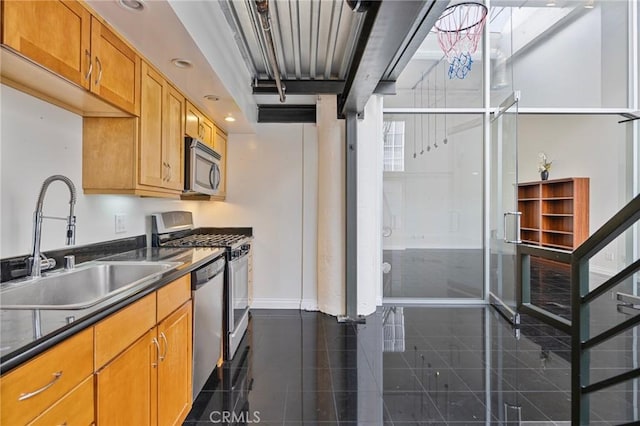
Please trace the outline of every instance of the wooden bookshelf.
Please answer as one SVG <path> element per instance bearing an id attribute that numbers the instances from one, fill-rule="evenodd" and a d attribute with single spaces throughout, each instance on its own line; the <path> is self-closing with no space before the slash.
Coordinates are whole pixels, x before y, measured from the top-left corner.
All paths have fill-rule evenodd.
<path id="1" fill-rule="evenodd" d="M 589 235 L 589 178 L 577 177 L 571 178 L 522 183 L 518 184 L 518 210 L 522 212 L 521 223 L 521 238 L 524 243 L 566 250 L 573 250 L 583 242 Z"/>

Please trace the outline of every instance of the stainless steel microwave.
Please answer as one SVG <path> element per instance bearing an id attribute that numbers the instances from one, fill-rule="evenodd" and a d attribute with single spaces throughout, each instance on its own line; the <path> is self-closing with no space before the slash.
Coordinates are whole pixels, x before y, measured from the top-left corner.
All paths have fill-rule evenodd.
<path id="1" fill-rule="evenodd" d="M 220 167 L 221 155 L 201 141 L 190 137 L 185 137 L 185 192 L 210 195 L 217 195 L 221 181 L 221 172 Z"/>

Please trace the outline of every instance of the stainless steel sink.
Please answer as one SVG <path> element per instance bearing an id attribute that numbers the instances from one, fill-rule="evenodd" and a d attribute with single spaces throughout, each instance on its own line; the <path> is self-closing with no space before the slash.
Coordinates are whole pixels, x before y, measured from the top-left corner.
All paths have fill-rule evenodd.
<path id="1" fill-rule="evenodd" d="M 162 274 L 180 265 L 182 262 L 91 262 L 73 270 L 51 274 L 35 279 L 7 285 L 4 289 L 0 290 L 0 309 L 52 309 L 59 310 L 82 309 L 90 307 L 124 291 L 148 284 Z"/>

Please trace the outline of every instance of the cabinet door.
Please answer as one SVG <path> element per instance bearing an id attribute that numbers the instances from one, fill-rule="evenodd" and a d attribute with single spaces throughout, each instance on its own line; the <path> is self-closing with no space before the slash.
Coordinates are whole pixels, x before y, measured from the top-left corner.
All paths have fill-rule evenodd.
<path id="1" fill-rule="evenodd" d="M 220 165 L 221 171 L 221 179 L 218 196 L 224 197 L 226 194 L 226 175 L 227 153 L 227 137 L 221 130 L 216 127 L 215 132 L 214 144 L 213 149 L 221 155 L 221 161 Z"/>
<path id="2" fill-rule="evenodd" d="M 202 129 L 202 141 L 213 149 L 214 143 L 214 136 L 215 132 L 213 123 L 207 119 L 203 117 L 201 125 Z"/>
<path id="3" fill-rule="evenodd" d="M 168 167 L 168 172 L 166 186 L 171 189 L 180 190 L 184 189 L 184 173 L 183 166 L 184 162 L 183 158 L 184 154 L 184 128 L 183 121 L 185 110 L 185 100 L 182 94 L 170 85 L 166 85 L 165 105 L 163 117 L 163 158 Z"/>
<path id="4" fill-rule="evenodd" d="M 163 98 L 165 82 L 164 77 L 143 63 L 140 129 L 139 170 L 139 184 L 163 187 L 169 174 L 167 164 L 163 157 L 162 145 L 163 127 L 162 119 L 163 109 Z"/>
<path id="5" fill-rule="evenodd" d="M 192 399 L 192 311 L 191 299 L 166 319 L 159 324 L 157 328 L 161 351 L 161 355 L 158 370 L 158 425 L 169 425 L 182 424 L 191 407 Z"/>
<path id="6" fill-rule="evenodd" d="M 89 88 L 88 72 L 91 61 L 90 45 L 91 39 L 91 14 L 78 1 L 3 1 L 2 6 L 3 15 L 2 38 L 3 43 L 54 72 L 83 87 Z"/>
<path id="7" fill-rule="evenodd" d="M 156 329 L 152 329 L 96 374 L 96 417 L 98 425 L 149 425 L 154 424 L 155 416 L 151 413 L 155 408 L 156 387 L 155 376 L 158 351 L 154 341 Z"/>
<path id="8" fill-rule="evenodd" d="M 140 101 L 139 86 L 141 67 L 141 58 L 115 34 L 93 16 L 91 22 L 91 50 L 93 58 L 93 67 L 91 79 L 91 91 L 113 104 L 135 115 L 139 115 Z"/>
<path id="9" fill-rule="evenodd" d="M 186 103 L 185 124 L 185 134 L 193 138 L 202 139 L 202 131 L 200 125 L 201 115 L 195 106 L 191 102 L 187 101 Z"/>

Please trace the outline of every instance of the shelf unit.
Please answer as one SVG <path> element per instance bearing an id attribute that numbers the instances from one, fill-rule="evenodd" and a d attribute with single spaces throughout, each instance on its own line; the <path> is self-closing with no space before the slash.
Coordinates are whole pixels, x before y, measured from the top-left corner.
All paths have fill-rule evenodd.
<path id="1" fill-rule="evenodd" d="M 522 212 L 521 223 L 521 238 L 524 243 L 566 250 L 572 250 L 581 244 L 589 235 L 589 178 L 579 177 L 522 183 L 518 184 L 518 210 Z"/>

